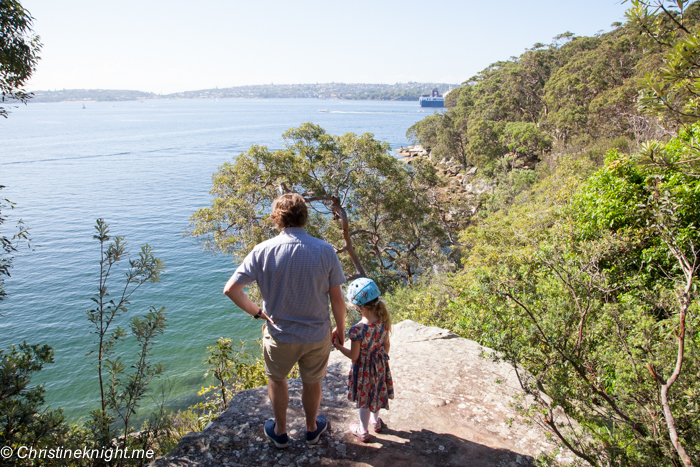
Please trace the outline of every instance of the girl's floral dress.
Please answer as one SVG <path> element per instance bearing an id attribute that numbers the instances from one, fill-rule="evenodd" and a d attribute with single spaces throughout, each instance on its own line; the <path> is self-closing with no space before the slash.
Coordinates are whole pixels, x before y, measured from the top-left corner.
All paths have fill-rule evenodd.
<path id="1" fill-rule="evenodd" d="M 350 328 L 349 337 L 350 341 L 360 341 L 360 354 L 357 360 L 353 360 L 348 382 L 349 390 L 348 399 L 356 402 L 356 408 L 366 408 L 375 413 L 381 408 L 388 409 L 389 405 L 388 400 L 394 398 L 393 382 L 388 361 L 389 357 L 384 348 L 384 342 L 387 332 L 383 324 L 378 321 L 376 323 L 370 324 L 359 323 Z"/>

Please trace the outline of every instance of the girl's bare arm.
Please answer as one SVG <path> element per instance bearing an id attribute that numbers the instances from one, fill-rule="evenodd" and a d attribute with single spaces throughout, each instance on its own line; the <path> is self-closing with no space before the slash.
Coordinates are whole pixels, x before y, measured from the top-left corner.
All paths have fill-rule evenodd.
<path id="1" fill-rule="evenodd" d="M 390 350 L 390 338 L 388 333 L 387 332 L 384 342 L 384 348 L 386 353 L 388 354 Z"/>
<path id="2" fill-rule="evenodd" d="M 333 346 L 347 357 L 354 361 L 359 357 L 360 351 L 360 341 L 351 341 L 351 348 L 349 349 L 343 345 L 340 344 L 337 339 L 333 339 Z"/>

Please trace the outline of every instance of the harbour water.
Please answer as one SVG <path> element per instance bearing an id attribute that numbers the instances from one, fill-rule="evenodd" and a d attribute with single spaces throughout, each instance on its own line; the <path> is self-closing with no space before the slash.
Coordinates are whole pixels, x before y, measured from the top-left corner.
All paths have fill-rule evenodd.
<path id="1" fill-rule="evenodd" d="M 164 363 L 172 407 L 183 408 L 193 403 L 203 380 L 205 351 L 220 335 L 251 343 L 259 337 L 261 326 L 235 307 L 220 291 L 235 267 L 230 257 L 204 252 L 195 239 L 182 235 L 189 225 L 189 216 L 198 208 L 210 204 L 211 176 L 219 166 L 256 143 L 277 149 L 283 146 L 282 134 L 290 128 L 311 120 L 333 134 L 370 132 L 396 149 L 409 143 L 404 136 L 408 127 L 431 113 L 414 102 L 353 101 L 301 99 L 234 99 L 226 100 L 167 100 L 123 102 L 77 103 L 30 104 L 13 110 L 8 119 L 0 119 L 0 184 L 6 186 L 0 194 L 18 204 L 2 227 L 4 235 L 11 234 L 14 222 L 21 218 L 31 231 L 32 250 L 24 248 L 15 256 L 12 277 L 6 280 L 7 299 L 0 303 L 0 347 L 25 342 L 48 344 L 55 348 L 55 363 L 46 367 L 33 382 L 45 384 L 49 405 L 64 408 L 70 419 L 85 416 L 98 402 L 94 357 L 85 355 L 95 348 L 95 336 L 84 312 L 93 306 L 90 298 L 98 289 L 100 245 L 93 237 L 95 220 L 101 216 L 110 224 L 111 234 L 125 236 L 131 255 L 137 255 L 139 247 L 147 242 L 167 265 L 160 284 L 146 284 L 135 295 L 127 315 L 119 323 L 127 329 L 127 318 L 147 312 L 149 306 L 166 307 L 168 327 L 156 344 L 154 360 Z M 125 359 L 133 359 L 136 350 L 128 344 L 120 348 Z M 123 272 L 112 274 L 114 295 Z"/>

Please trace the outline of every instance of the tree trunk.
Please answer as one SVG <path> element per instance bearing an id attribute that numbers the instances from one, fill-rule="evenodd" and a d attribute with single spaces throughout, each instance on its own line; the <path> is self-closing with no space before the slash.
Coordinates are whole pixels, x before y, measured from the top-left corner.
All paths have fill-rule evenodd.
<path id="1" fill-rule="evenodd" d="M 346 211 L 337 197 L 330 195 L 305 197 L 305 201 L 308 203 L 315 201 L 329 201 L 332 203 L 331 208 L 335 218 L 340 224 L 342 229 L 345 246 L 341 249 L 347 252 L 356 270 L 356 274 L 349 276 L 348 280 L 360 277 L 366 277 L 366 273 L 354 248 L 349 228 L 349 224 Z"/>
<path id="2" fill-rule="evenodd" d="M 684 356 L 684 351 L 686 319 L 687 310 L 690 304 L 688 298 L 687 290 L 681 298 L 680 329 L 677 336 L 678 342 L 678 350 L 676 364 L 673 374 L 665 381 L 654 369 L 651 365 L 647 365 L 654 376 L 661 385 L 660 397 L 664 415 L 670 439 L 676 451 L 684 466 L 689 467 L 693 466 L 692 462 L 680 441 L 677 431 L 674 418 L 668 398 L 668 394 L 671 387 L 674 384 L 681 372 Z"/>
<path id="3" fill-rule="evenodd" d="M 354 249 L 352 239 L 350 235 L 348 218 L 345 210 L 340 203 L 339 199 L 336 197 L 332 197 L 333 207 L 333 211 L 342 228 L 344 240 L 345 240 L 345 249 L 350 257 L 356 270 L 358 277 L 366 277 L 366 273 Z"/>

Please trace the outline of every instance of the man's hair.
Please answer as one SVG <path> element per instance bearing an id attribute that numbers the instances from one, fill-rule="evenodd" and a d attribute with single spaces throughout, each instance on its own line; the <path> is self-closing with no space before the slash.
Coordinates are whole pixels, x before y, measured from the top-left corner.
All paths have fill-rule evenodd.
<path id="1" fill-rule="evenodd" d="M 273 201 L 271 219 L 277 228 L 281 230 L 290 227 L 304 227 L 308 220 L 308 209 L 305 201 L 303 197 L 296 193 L 288 193 L 279 197 Z"/>

